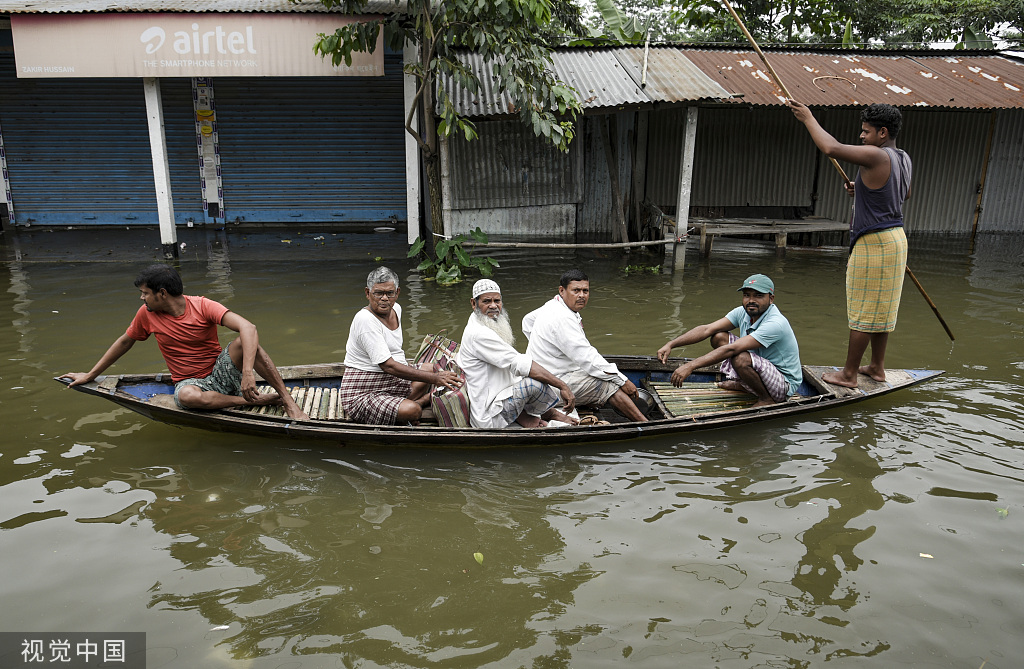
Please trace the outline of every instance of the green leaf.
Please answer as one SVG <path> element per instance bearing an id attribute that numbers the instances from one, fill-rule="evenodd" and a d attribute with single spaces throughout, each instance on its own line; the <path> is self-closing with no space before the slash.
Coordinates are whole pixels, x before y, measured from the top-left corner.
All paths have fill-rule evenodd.
<path id="1" fill-rule="evenodd" d="M 849 47 L 853 45 L 852 32 L 852 17 L 847 19 L 842 43 L 844 47 Z"/>
<path id="2" fill-rule="evenodd" d="M 433 268 L 435 264 L 433 260 L 428 258 L 422 261 L 417 267 L 417 271 L 424 271 Z"/>
<path id="3" fill-rule="evenodd" d="M 446 286 L 452 285 L 461 281 L 462 275 L 460 268 L 458 266 L 454 266 L 446 270 L 442 268 L 438 270 L 435 277 L 439 285 Z"/>
<path id="4" fill-rule="evenodd" d="M 1009 512 L 1007 508 L 997 508 L 996 510 L 1000 518 L 1003 519 L 1007 517 Z"/>
<path id="5" fill-rule="evenodd" d="M 418 236 L 413 243 L 407 255 L 407 258 L 411 258 L 416 256 L 423 250 L 425 246 L 425 242 Z"/>
<path id="6" fill-rule="evenodd" d="M 481 244 L 488 244 L 488 236 L 482 231 L 480 227 L 477 227 L 469 233 L 474 242 Z"/>
<path id="7" fill-rule="evenodd" d="M 483 564 L 484 557 L 482 553 L 478 552 L 474 552 L 473 556 L 476 562 L 481 565 Z"/>
<path id="8" fill-rule="evenodd" d="M 981 30 L 976 30 L 969 26 L 964 28 L 962 41 L 967 49 L 994 49 L 994 42 Z"/>

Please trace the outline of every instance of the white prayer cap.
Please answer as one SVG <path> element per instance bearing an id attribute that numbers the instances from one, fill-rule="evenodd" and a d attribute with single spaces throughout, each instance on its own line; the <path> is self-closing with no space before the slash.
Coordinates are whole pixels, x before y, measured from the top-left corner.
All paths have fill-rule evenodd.
<path id="1" fill-rule="evenodd" d="M 488 293 L 496 293 L 500 294 L 500 287 L 496 282 L 490 279 L 480 279 L 473 285 L 472 298 L 474 299 L 478 298 L 481 294 Z"/>

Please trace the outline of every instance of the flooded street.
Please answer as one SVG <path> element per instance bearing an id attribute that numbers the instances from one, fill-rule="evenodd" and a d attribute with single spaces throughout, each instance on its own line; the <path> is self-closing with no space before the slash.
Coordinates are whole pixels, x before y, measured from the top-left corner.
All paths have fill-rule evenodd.
<path id="1" fill-rule="evenodd" d="M 923 297 L 906 281 L 897 330 L 889 339 L 887 365 L 947 370 L 930 383 L 836 410 L 721 430 L 608 445 L 504 450 L 373 448 L 244 437 L 167 426 L 59 385 L 52 376 L 88 369 L 126 328 L 140 302 L 132 282 L 139 268 L 160 258 L 157 231 L 49 232 L 34 230 L 0 242 L 0 420 L 4 433 L 0 455 L 0 632 L 146 632 L 148 669 L 385 667 L 763 667 L 882 666 L 1010 669 L 1024 658 L 1024 417 L 1024 236 L 981 236 L 974 246 L 962 238 L 911 236 L 909 263 L 958 339 L 952 345 Z M 683 330 L 718 319 L 740 302 L 736 288 L 749 273 L 764 272 L 775 280 L 778 306 L 795 328 L 804 364 L 842 364 L 846 354 L 845 249 L 793 250 L 782 260 L 761 242 L 719 240 L 709 261 L 688 248 L 685 266 L 671 274 L 636 271 L 661 260 L 654 252 L 494 250 L 503 297 L 514 322 L 554 294 L 561 271 L 575 265 L 590 274 L 592 296 L 583 316 L 588 337 L 604 353 L 648 355 Z M 406 351 L 442 327 L 458 338 L 466 321 L 472 281 L 448 288 L 421 280 L 402 235 L 181 230 L 181 271 L 187 292 L 219 301 L 258 325 L 261 343 L 278 365 L 342 361 L 350 320 L 362 305 L 365 276 L 379 261 L 400 274 Z M 154 340 L 138 343 L 110 372 L 156 372 L 165 368 Z M 706 343 L 675 351 L 692 358 L 706 352 Z"/>

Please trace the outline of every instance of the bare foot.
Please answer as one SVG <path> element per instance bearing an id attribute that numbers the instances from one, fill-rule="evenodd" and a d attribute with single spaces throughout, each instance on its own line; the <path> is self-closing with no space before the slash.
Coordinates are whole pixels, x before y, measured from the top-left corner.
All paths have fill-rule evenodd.
<path id="1" fill-rule="evenodd" d="M 743 386 L 739 381 L 735 380 L 726 380 L 718 383 L 718 387 L 722 389 L 733 391 L 749 392 Z"/>
<path id="2" fill-rule="evenodd" d="M 290 410 L 286 408 L 286 412 L 291 419 L 295 420 L 310 420 L 310 416 L 306 413 L 297 407 L 296 406 L 295 410 Z"/>
<path id="3" fill-rule="evenodd" d="M 545 413 L 542 419 L 555 420 L 572 425 L 577 425 L 580 420 L 567 415 L 564 413 L 555 409 L 552 409 Z"/>
<path id="4" fill-rule="evenodd" d="M 844 376 L 840 370 L 835 372 L 827 372 L 822 375 L 822 380 L 827 383 L 838 386 L 850 388 L 857 388 L 858 383 L 856 377 L 851 381 Z"/>
<path id="5" fill-rule="evenodd" d="M 250 401 L 248 403 L 256 406 L 273 405 L 279 405 L 283 404 L 280 395 L 276 392 L 271 392 L 269 393 L 259 393 L 256 400 Z"/>
<path id="6" fill-rule="evenodd" d="M 518 424 L 525 428 L 546 427 L 547 423 L 538 416 L 533 416 L 524 412 L 515 420 Z"/>
<path id="7" fill-rule="evenodd" d="M 295 403 L 290 403 L 289 405 L 285 405 L 285 411 L 289 417 L 295 420 L 310 420 L 310 416 L 306 413 Z"/>
<path id="8" fill-rule="evenodd" d="M 884 369 L 877 372 L 869 365 L 859 367 L 859 373 L 866 375 L 878 382 L 885 382 L 886 380 Z"/>
<path id="9" fill-rule="evenodd" d="M 769 398 L 770 399 L 760 400 L 751 405 L 751 408 L 757 408 L 769 406 L 776 404 L 776 400 Z"/>

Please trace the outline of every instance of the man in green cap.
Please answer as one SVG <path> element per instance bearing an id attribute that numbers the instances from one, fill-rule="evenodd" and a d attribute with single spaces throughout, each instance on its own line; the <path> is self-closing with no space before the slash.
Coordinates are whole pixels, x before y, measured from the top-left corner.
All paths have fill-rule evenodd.
<path id="1" fill-rule="evenodd" d="M 742 292 L 741 304 L 717 321 L 690 329 L 661 347 L 657 353 L 659 360 L 666 362 L 673 348 L 700 342 L 710 338 L 713 351 L 680 366 L 672 373 L 671 382 L 678 388 L 696 369 L 717 363 L 728 379 L 719 385 L 726 389 L 747 391 L 758 397 L 754 407 L 765 406 L 784 401 L 797 390 L 802 380 L 802 373 L 797 340 L 788 321 L 774 304 L 774 282 L 764 274 L 754 274 L 747 278 L 738 290 Z M 730 332 L 738 328 L 740 335 Z"/>

